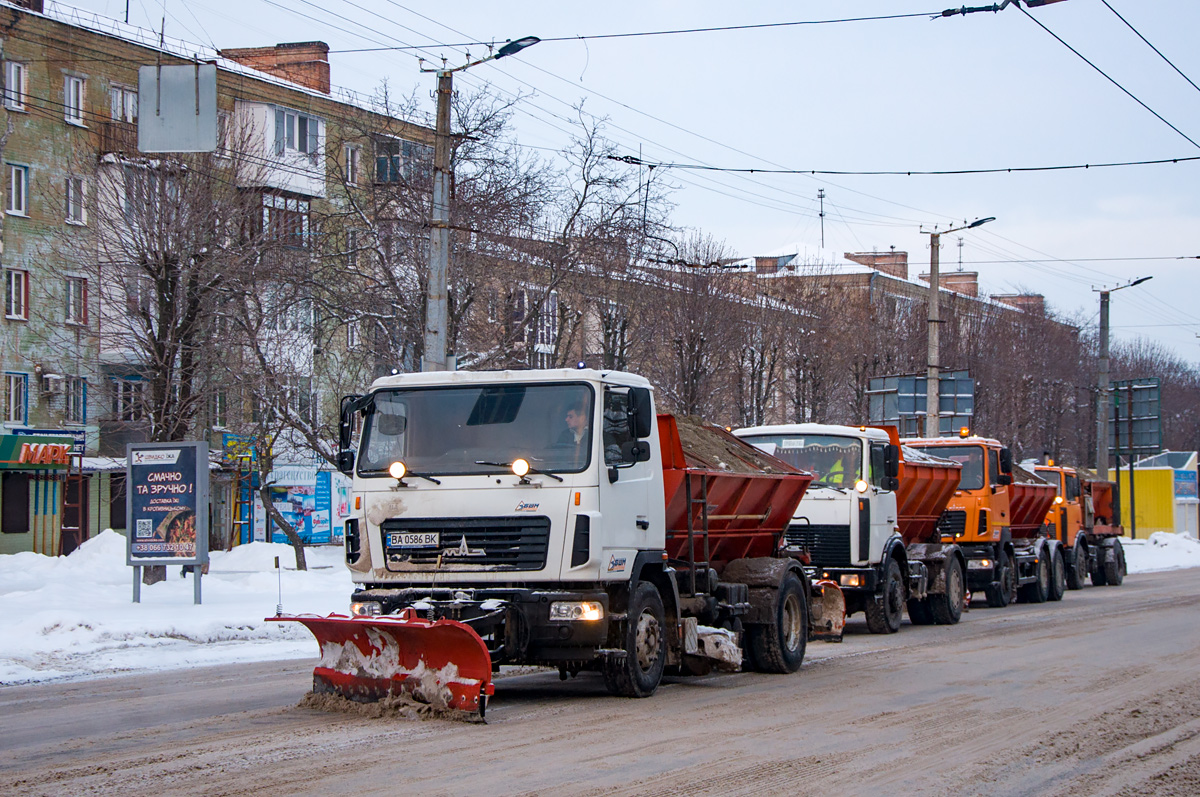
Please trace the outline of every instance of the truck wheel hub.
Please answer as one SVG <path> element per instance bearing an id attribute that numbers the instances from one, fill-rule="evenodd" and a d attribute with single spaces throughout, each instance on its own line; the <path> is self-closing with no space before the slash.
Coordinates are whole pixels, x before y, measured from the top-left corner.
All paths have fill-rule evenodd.
<path id="1" fill-rule="evenodd" d="M 645 611 L 639 616 L 636 631 L 636 655 L 639 668 L 644 671 L 649 671 L 654 665 L 658 658 L 661 641 L 661 631 L 658 621 L 651 612 Z"/>

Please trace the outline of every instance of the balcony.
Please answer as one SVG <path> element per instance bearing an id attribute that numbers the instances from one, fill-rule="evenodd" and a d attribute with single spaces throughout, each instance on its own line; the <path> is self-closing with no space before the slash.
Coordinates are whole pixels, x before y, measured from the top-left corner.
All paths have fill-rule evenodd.
<path id="1" fill-rule="evenodd" d="M 114 121 L 100 122 L 100 155 L 113 154 L 132 156 L 138 154 L 138 145 L 137 126 L 135 122 Z"/>

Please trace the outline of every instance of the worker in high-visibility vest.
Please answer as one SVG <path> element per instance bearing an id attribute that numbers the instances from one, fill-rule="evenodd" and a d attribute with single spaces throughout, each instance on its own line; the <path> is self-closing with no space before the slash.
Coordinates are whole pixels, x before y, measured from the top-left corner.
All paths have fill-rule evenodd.
<path id="1" fill-rule="evenodd" d="M 842 457 L 839 456 L 833 465 L 826 474 L 824 480 L 827 484 L 836 485 L 841 485 L 845 477 L 844 469 L 842 461 Z"/>

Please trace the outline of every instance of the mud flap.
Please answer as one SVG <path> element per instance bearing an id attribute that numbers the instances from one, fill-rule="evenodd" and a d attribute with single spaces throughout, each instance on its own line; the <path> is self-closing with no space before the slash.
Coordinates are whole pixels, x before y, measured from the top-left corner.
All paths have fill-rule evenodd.
<path id="1" fill-rule="evenodd" d="M 839 586 L 831 580 L 819 580 L 812 584 L 810 603 L 810 639 L 841 643 L 846 619 L 845 605 L 845 597 Z"/>
<path id="2" fill-rule="evenodd" d="M 266 618 L 273 622 L 300 622 L 312 632 L 320 645 L 321 659 L 314 671 L 314 691 L 335 693 L 357 702 L 374 702 L 392 695 L 406 694 L 419 701 L 441 709 L 459 710 L 484 716 L 487 699 L 494 692 L 490 656 L 485 643 L 473 629 L 462 623 L 445 619 L 430 621 L 418 618 L 413 610 L 407 609 L 397 616 L 369 617 L 290 615 Z"/>

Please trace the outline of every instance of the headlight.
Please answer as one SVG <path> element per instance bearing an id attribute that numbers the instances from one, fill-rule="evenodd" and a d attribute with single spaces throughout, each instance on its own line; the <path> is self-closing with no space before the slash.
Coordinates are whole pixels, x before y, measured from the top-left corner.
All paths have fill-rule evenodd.
<path id="1" fill-rule="evenodd" d="M 388 471 L 391 476 L 396 479 L 399 480 L 403 479 L 407 471 L 405 464 L 401 461 L 395 461 L 389 466 Z"/>
<path id="2" fill-rule="evenodd" d="M 1056 504 L 1062 504 L 1063 500 L 1062 496 L 1056 496 L 1054 500 L 1055 505 Z"/>
<path id="3" fill-rule="evenodd" d="M 530 465 L 528 461 L 522 458 L 517 458 L 512 463 L 511 468 L 513 473 L 519 477 L 523 477 L 529 473 Z"/>
<path id="4" fill-rule="evenodd" d="M 555 602 L 550 605 L 550 620 L 565 621 L 595 621 L 603 618 L 603 606 L 598 602 L 584 601 L 582 602 Z"/>
<path id="5" fill-rule="evenodd" d="M 858 587 L 862 586 L 862 577 L 858 574 L 842 574 L 840 577 L 840 586 L 849 587 Z"/>
<path id="6" fill-rule="evenodd" d="M 868 485 L 866 481 L 861 479 L 855 482 L 855 487 L 856 491 L 860 493 L 865 493 L 868 489 Z"/>
<path id="7" fill-rule="evenodd" d="M 968 569 L 989 569 L 994 565 L 991 559 L 980 559 L 978 560 L 968 560 Z"/>
<path id="8" fill-rule="evenodd" d="M 382 615 L 382 605 L 378 602 L 356 602 L 351 604 L 350 608 L 351 612 L 354 616 L 361 616 L 366 617 Z"/>

